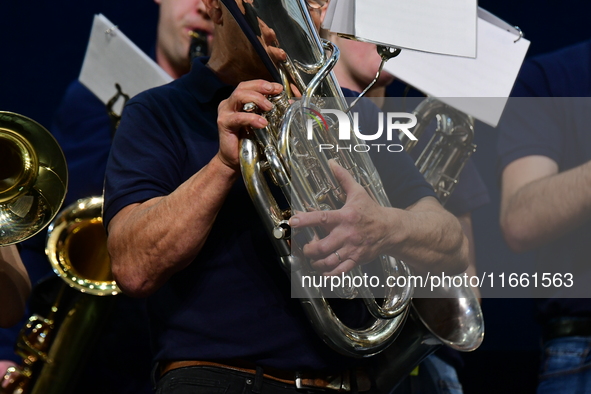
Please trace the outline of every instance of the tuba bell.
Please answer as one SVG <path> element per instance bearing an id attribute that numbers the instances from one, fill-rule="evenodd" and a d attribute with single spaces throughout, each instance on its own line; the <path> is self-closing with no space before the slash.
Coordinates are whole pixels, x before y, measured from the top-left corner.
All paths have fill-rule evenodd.
<path id="1" fill-rule="evenodd" d="M 48 314 L 42 316 L 38 314 L 31 316 L 19 335 L 16 346 L 16 352 L 23 360 L 22 366 L 9 368 L 4 377 L 8 387 L 0 388 L 0 393 L 11 394 L 62 394 L 71 392 L 80 370 L 105 322 L 114 302 L 114 297 L 102 297 L 120 294 L 120 290 L 112 277 L 110 261 L 106 245 L 106 233 L 102 223 L 102 197 L 90 197 L 78 200 L 62 211 L 49 226 L 46 247 L 46 253 L 54 271 L 62 280 Z"/>
<path id="2" fill-rule="evenodd" d="M 60 147 L 49 131 L 35 121 L 19 114 L 8 112 L 0 112 L 0 155 L 1 159 L 0 172 L 0 246 L 14 244 L 32 237 L 48 225 L 58 212 L 64 200 L 67 187 L 67 165 Z"/>

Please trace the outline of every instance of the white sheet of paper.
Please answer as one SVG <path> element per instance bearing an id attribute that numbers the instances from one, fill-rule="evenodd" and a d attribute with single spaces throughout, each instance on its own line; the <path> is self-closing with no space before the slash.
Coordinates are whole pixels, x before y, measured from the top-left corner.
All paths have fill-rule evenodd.
<path id="1" fill-rule="evenodd" d="M 473 59 L 427 53 L 417 51 L 403 50 L 399 56 L 388 61 L 384 67 L 387 71 L 430 96 L 436 97 L 462 111 L 494 127 L 497 125 L 530 43 L 524 37 L 517 40 L 519 32 L 497 18 L 487 13 L 487 20 L 479 17 L 478 22 L 477 49 L 477 57 Z M 499 98 L 495 100 L 476 100 L 467 98 Z"/>
<path id="2" fill-rule="evenodd" d="M 336 33 L 355 35 L 355 0 L 332 0 L 329 4 L 322 27 Z"/>
<path id="3" fill-rule="evenodd" d="M 401 0 L 337 0 L 335 4 L 331 4 L 327 13 L 327 18 L 323 26 L 332 32 L 346 34 L 355 36 L 362 40 L 392 46 L 422 51 L 467 57 L 476 57 L 477 0 L 415 0 L 411 1 Z"/>
<path id="4" fill-rule="evenodd" d="M 123 92 L 131 97 L 147 89 L 170 82 L 172 78 L 159 66 L 130 40 L 103 15 L 95 15 L 85 58 L 81 70 L 79 81 L 95 94 L 105 105 L 117 92 L 115 82 L 121 86 Z"/>

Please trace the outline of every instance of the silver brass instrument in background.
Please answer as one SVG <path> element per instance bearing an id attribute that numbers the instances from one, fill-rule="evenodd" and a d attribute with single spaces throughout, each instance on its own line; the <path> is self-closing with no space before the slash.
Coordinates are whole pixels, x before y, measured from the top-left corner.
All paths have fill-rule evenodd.
<path id="1" fill-rule="evenodd" d="M 243 29 L 255 47 L 275 80 L 283 82 L 285 90 L 280 96 L 270 98 L 276 108 L 265 115 L 269 121 L 269 127 L 253 130 L 250 136 L 241 140 L 241 166 L 245 184 L 277 250 L 284 268 L 290 274 L 293 283 L 301 283 L 302 276 L 316 274 L 307 261 L 296 252 L 292 255 L 289 241 L 291 234 L 287 222 L 293 211 L 303 211 L 340 208 L 344 203 L 344 195 L 329 167 L 328 160 L 332 158 L 349 171 L 374 199 L 384 206 L 390 206 L 379 177 L 367 153 L 359 153 L 342 150 L 328 156 L 313 149 L 320 143 L 337 141 L 332 129 L 337 125 L 332 123 L 328 128 L 321 124 L 314 124 L 314 141 L 306 139 L 306 127 L 301 115 L 310 108 L 318 111 L 326 105 L 345 112 L 348 106 L 331 71 L 338 58 L 338 49 L 328 41 L 320 41 L 304 1 L 259 0 L 253 3 L 241 2 L 243 13 L 234 0 L 223 1 L 239 23 L 251 22 L 250 29 Z M 378 303 L 367 288 L 359 290 L 368 309 L 375 318 L 362 328 L 351 328 L 342 323 L 333 311 L 321 290 L 316 287 L 305 287 L 298 296 L 307 315 L 316 331 L 330 347 L 343 354 L 356 357 L 367 357 L 382 351 L 395 339 L 406 317 L 413 289 L 410 285 L 402 288 L 389 287 L 385 292 L 382 303 Z M 381 256 L 376 263 L 381 265 L 385 276 L 409 276 L 408 268 L 400 261 L 388 256 Z M 265 176 L 269 176 L 282 190 L 290 204 L 289 210 L 282 210 L 270 191 Z M 263 45 L 282 49 L 287 55 L 287 61 L 275 64 L 265 51 Z M 302 245 L 317 236 L 322 236 L 320 229 L 301 232 L 298 236 L 304 238 Z M 340 291 L 346 297 L 353 297 L 355 289 L 344 288 Z M 352 270 L 351 275 L 363 276 L 361 267 Z M 301 98 L 293 105 L 288 101 L 296 96 L 301 92 Z M 245 110 L 257 110 L 246 105 Z M 352 145 L 358 142 L 355 138 L 350 141 Z M 333 123 L 334 119 L 326 118 Z"/>
<path id="2" fill-rule="evenodd" d="M 64 281 L 59 290 L 47 316 L 32 315 L 19 335 L 16 347 L 17 354 L 23 358 L 23 365 L 9 368 L 4 378 L 9 384 L 5 389 L 0 388 L 0 393 L 15 394 L 62 394 L 71 392 L 88 352 L 106 320 L 105 316 L 111 309 L 115 297 L 100 297 L 116 295 L 121 292 L 112 277 L 110 262 L 106 245 L 106 233 L 102 223 L 102 197 L 89 197 L 75 202 L 62 211 L 51 224 L 48 230 L 46 253 L 54 271 Z"/>
<path id="3" fill-rule="evenodd" d="M 412 132 L 419 140 L 423 135 L 425 130 L 431 124 L 432 120 L 436 120 L 436 131 L 417 159 L 416 166 L 434 188 L 441 202 L 445 204 L 459 180 L 460 174 L 467 160 L 475 151 L 477 146 L 473 144 L 474 134 L 474 122 L 471 117 L 434 98 L 426 98 L 415 108 L 414 113 L 417 118 L 417 125 Z M 405 149 L 408 153 L 416 146 L 417 141 L 411 140 L 401 132 L 400 139 Z"/>
<path id="4" fill-rule="evenodd" d="M 58 212 L 64 200 L 67 188 L 67 165 L 63 154 L 58 144 L 50 133 L 42 126 L 33 120 L 21 115 L 9 112 L 0 112 L 0 247 L 20 242 L 33 236 L 45 228 Z"/>

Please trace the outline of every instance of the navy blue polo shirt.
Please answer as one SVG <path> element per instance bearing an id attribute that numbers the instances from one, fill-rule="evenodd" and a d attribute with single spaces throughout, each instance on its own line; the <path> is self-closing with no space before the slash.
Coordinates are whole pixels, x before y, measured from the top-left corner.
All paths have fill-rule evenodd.
<path id="1" fill-rule="evenodd" d="M 548 54 L 532 58 L 524 63 L 512 92 L 514 99 L 510 99 L 499 127 L 499 176 L 508 164 L 522 157 L 533 155 L 542 155 L 550 158 L 558 164 L 559 172 L 564 172 L 591 160 L 591 134 L 588 129 L 591 122 L 590 104 L 591 100 L 591 41 L 588 41 Z M 572 272 L 579 285 L 591 279 L 591 271 L 589 267 L 591 223 L 588 222 L 577 230 L 539 249 L 537 258 L 537 272 Z M 576 299 L 552 298 L 538 300 L 538 318 L 542 323 L 554 318 L 568 316 L 591 316 L 591 299 Z M 528 97 L 536 99 L 522 99 Z"/>
<path id="2" fill-rule="evenodd" d="M 341 369 L 356 361 L 338 354 L 326 346 L 311 328 L 297 299 L 291 299 L 289 281 L 279 264 L 266 232 L 241 179 L 239 179 L 228 194 L 201 252 L 187 268 L 172 276 L 165 285 L 147 299 L 156 360 L 181 360 L 186 359 L 209 360 L 244 359 L 265 366 L 286 369 Z M 104 218 L 107 225 L 119 210 L 130 204 L 169 194 L 209 162 L 218 151 L 217 110 L 219 103 L 231 94 L 233 87 L 224 84 L 203 64 L 204 60 L 196 59 L 189 74 L 167 85 L 139 94 L 128 103 L 114 141 L 107 169 Z M 417 171 L 409 157 L 402 152 L 376 155 L 376 167 L 389 172 L 383 186 L 396 207 L 407 207 L 422 197 L 434 195 L 431 188 Z M 347 312 L 356 313 L 358 303 L 353 303 Z M 374 120 L 377 109 L 368 106 Z M 203 203 L 197 195 L 194 204 Z"/>

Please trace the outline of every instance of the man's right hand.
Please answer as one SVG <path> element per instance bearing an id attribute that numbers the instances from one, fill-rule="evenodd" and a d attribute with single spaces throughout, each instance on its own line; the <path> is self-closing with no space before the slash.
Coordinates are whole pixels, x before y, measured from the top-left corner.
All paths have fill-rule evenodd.
<path id="1" fill-rule="evenodd" d="M 254 103 L 263 111 L 268 111 L 272 109 L 273 105 L 266 97 L 278 94 L 283 90 L 282 85 L 262 80 L 253 80 L 240 83 L 229 98 L 221 102 L 218 109 L 218 120 L 217 120 L 220 142 L 218 157 L 225 165 L 235 170 L 239 170 L 239 144 L 241 136 L 241 130 L 248 126 L 255 128 L 261 128 L 267 126 L 268 122 L 265 118 L 255 113 L 248 113 L 243 111 L 243 106 L 248 103 Z"/>

